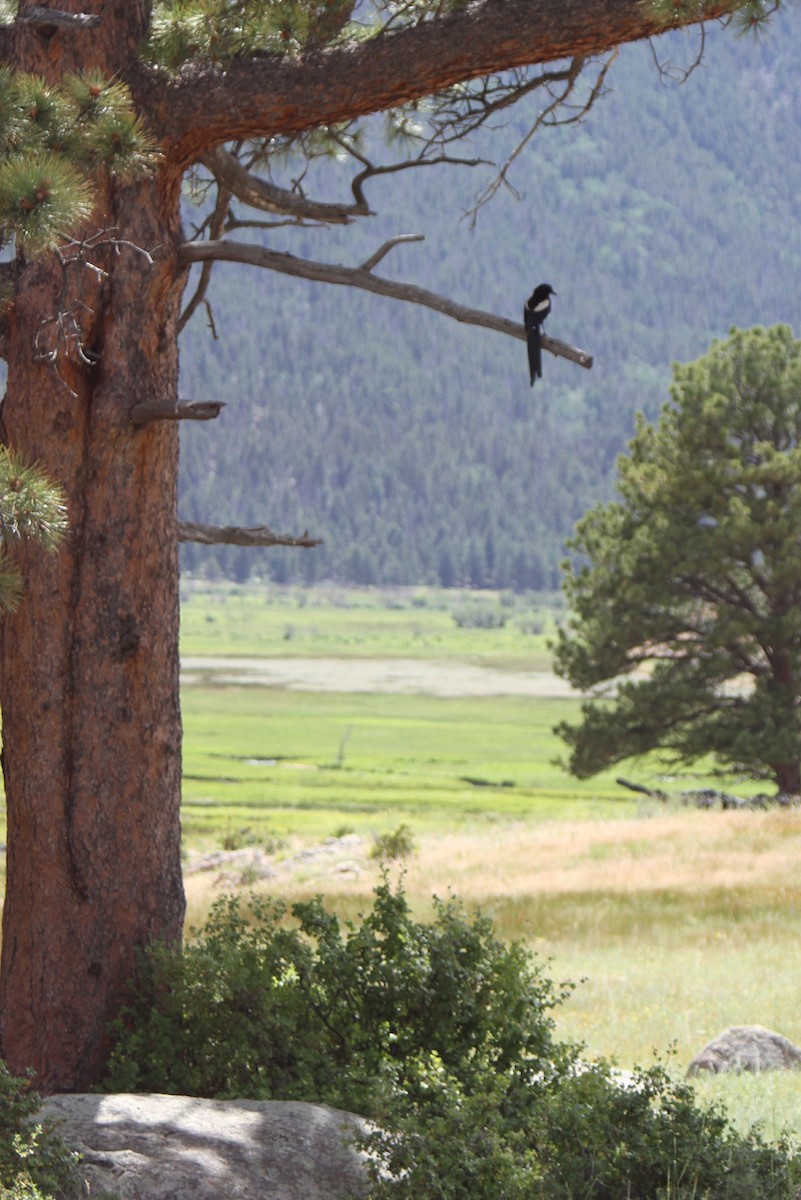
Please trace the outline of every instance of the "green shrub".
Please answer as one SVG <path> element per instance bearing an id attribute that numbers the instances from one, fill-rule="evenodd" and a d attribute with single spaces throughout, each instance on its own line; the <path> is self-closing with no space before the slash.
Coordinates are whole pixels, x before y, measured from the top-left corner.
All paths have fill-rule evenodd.
<path id="1" fill-rule="evenodd" d="M 419 1054 L 438 1053 L 448 1070 L 466 1084 L 481 1053 L 504 1071 L 522 1058 L 545 1062 L 552 1052 L 550 1011 L 562 996 L 520 946 L 501 944 L 487 918 L 468 919 L 458 901 L 436 902 L 436 918 L 430 925 L 413 920 L 402 886 L 394 889 L 386 879 L 376 888 L 373 909 L 356 926 L 326 912 L 320 897 L 292 905 L 290 925 L 285 905 L 252 896 L 246 911 L 238 897 L 225 897 L 214 905 L 206 925 L 180 953 L 156 946 L 144 959 L 132 1000 L 113 1027 L 115 1045 L 107 1090 L 158 1091 L 199 1096 L 312 1099 L 367 1113 L 387 1065 L 401 1066 Z"/>
<path id="2" fill-rule="evenodd" d="M 229 828 L 228 832 L 222 837 L 222 848 L 226 851 L 232 851 L 259 844 L 260 840 L 251 827 L 243 827 L 236 830 Z"/>
<path id="3" fill-rule="evenodd" d="M 383 861 L 390 861 L 403 860 L 411 856 L 415 849 L 414 837 L 411 829 L 407 824 L 403 823 L 392 832 L 375 835 L 370 857 Z"/>
<path id="4" fill-rule="evenodd" d="M 468 1090 L 436 1063 L 418 1064 L 419 1089 L 387 1087 L 385 1111 L 375 1113 L 380 1129 L 364 1140 L 375 1162 L 373 1200 L 578 1200 L 795 1200 L 800 1177 L 794 1147 L 766 1145 L 755 1130 L 746 1138 L 733 1131 L 721 1109 L 698 1107 L 691 1086 L 673 1081 L 661 1065 L 636 1072 L 631 1086 L 621 1086 L 605 1062 L 583 1071 L 564 1061 L 545 1073 L 525 1068 L 503 1076 L 488 1062 Z"/>
<path id="5" fill-rule="evenodd" d="M 0 1200 L 44 1200 L 49 1197 L 78 1195 L 77 1157 L 49 1127 L 34 1121 L 42 1101 L 28 1079 L 12 1076 L 0 1060 Z"/>
<path id="6" fill-rule="evenodd" d="M 638 1071 L 631 1086 L 621 1086 L 609 1064 L 582 1065 L 575 1046 L 554 1041 L 552 1011 L 570 990 L 555 985 L 521 945 L 500 943 L 488 919 L 468 916 L 458 901 L 437 902 L 431 923 L 414 921 L 401 884 L 394 890 L 386 878 L 376 889 L 373 909 L 356 924 L 343 924 L 317 900 L 286 906 L 252 898 L 246 911 L 237 897 L 216 903 L 206 926 L 181 953 L 155 948 L 145 959 L 132 999 L 116 1025 L 110 1089 L 177 1092 L 205 1096 L 298 1099 L 327 1103 L 372 1117 L 379 1129 L 366 1139 L 376 1164 L 374 1196 L 383 1200 L 752 1200 L 792 1200 L 801 1178 L 792 1146 L 767 1146 L 756 1132 L 744 1137 L 732 1130 L 721 1110 L 697 1106 L 691 1086 L 673 1081 L 661 1065 Z"/>
<path id="7" fill-rule="evenodd" d="M 468 603 L 454 609 L 452 613 L 453 619 L 458 627 L 472 629 L 497 629 L 505 626 L 508 619 L 508 613 L 498 609 L 489 607 L 480 603 Z"/>

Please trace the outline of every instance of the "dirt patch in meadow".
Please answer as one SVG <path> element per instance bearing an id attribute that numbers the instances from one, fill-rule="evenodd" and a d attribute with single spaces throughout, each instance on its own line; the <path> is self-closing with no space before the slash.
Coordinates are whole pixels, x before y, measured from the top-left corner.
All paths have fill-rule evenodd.
<path id="1" fill-rule="evenodd" d="M 547 671 L 519 671 L 459 662 L 405 659 L 273 658 L 191 657 L 182 658 L 182 682 L 185 686 L 200 685 L 254 685 L 308 691 L 419 694 L 450 697 L 505 695 L 554 698 L 576 695 L 564 680 Z"/>

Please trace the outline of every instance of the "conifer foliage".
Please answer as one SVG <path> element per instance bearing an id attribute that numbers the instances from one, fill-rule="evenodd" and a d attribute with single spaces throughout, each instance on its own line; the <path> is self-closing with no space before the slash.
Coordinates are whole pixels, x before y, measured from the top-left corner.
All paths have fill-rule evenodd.
<path id="1" fill-rule="evenodd" d="M 66 513 L 60 491 L 51 484 L 39 469 L 26 465 L 19 456 L 0 446 L 0 614 L 12 610 L 19 601 L 22 590 L 22 580 L 13 556 L 13 545 L 23 538 L 33 538 L 48 549 L 56 549 L 65 533 Z"/>
<path id="2" fill-rule="evenodd" d="M 157 159 L 156 143 L 146 131 L 143 119 L 135 112 L 128 87 L 95 71 L 68 73 L 58 86 L 49 85 L 40 76 L 0 68 L 0 219 L 6 240 L 13 236 L 19 248 L 30 254 L 57 249 L 67 235 L 89 220 L 94 206 L 94 176 L 108 172 L 122 182 L 152 169 Z"/>
<path id="3" fill-rule="evenodd" d="M 583 518 L 570 545 L 577 565 L 567 564 L 565 588 L 573 614 L 557 645 L 556 669 L 578 688 L 596 693 L 583 704 L 581 724 L 558 727 L 570 748 L 570 770 L 583 778 L 626 758 L 660 748 L 673 760 L 687 765 L 709 754 L 724 768 L 772 780 L 782 792 L 799 794 L 801 731 L 801 344 L 784 325 L 735 331 L 697 362 L 675 366 L 672 398 L 655 427 L 640 417 L 637 432 L 619 463 L 618 501 L 598 505 Z"/>

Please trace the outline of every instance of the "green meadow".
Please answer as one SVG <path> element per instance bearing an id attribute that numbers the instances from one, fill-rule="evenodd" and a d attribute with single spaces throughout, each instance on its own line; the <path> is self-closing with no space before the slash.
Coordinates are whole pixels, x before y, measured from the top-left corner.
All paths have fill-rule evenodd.
<path id="1" fill-rule="evenodd" d="M 551 594 L 521 598 L 509 593 L 476 592 L 424 588 L 381 590 L 330 586 L 313 588 L 199 583 L 188 580 L 182 584 L 182 649 L 184 654 L 295 657 L 331 655 L 344 658 L 373 657 L 451 658 L 533 669 L 550 668 L 547 638 L 553 635 L 561 609 L 561 596 Z M 481 620 L 504 623 L 476 627 Z"/>
<path id="2" fill-rule="evenodd" d="M 223 587 L 186 593 L 182 608 L 182 659 L 233 656 L 247 665 L 254 658 L 326 659 L 338 662 L 340 683 L 327 677 L 325 691 L 253 685 L 246 675 L 205 666 L 182 691 L 185 734 L 184 781 L 184 826 L 187 837 L 213 837 L 239 822 L 280 836 L 291 832 L 321 839 L 344 827 L 379 834 L 403 819 L 421 831 L 461 827 L 465 824 L 588 814 L 610 816 L 637 808 L 610 776 L 577 786 L 553 761 L 560 748 L 550 729 L 559 718 L 577 712 L 576 699 L 500 695 L 448 696 L 358 690 L 361 659 L 410 659 L 434 661 L 436 684 L 458 690 L 457 668 L 460 663 L 483 665 L 496 670 L 542 672 L 550 665 L 546 639 L 555 630 L 554 611 L 547 601 L 517 605 L 505 597 L 410 592 L 255 590 Z M 481 610 L 506 623 L 496 628 L 459 627 L 454 617 Z"/>
<path id="3" fill-rule="evenodd" d="M 508 821 L 619 815 L 635 811 L 637 806 L 609 777 L 579 786 L 551 761 L 559 749 L 550 729 L 556 719 L 576 711 L 576 701 L 498 696 L 470 698 L 294 691 L 254 686 L 186 687 L 183 694 L 185 734 L 183 819 L 187 837 L 216 836 L 222 827 L 239 821 L 279 834 L 296 833 L 318 838 L 331 836 L 344 825 L 375 834 L 406 820 L 421 832 Z"/>
<path id="4" fill-rule="evenodd" d="M 547 643 L 563 613 L 553 598 L 337 589 L 240 589 L 227 585 L 185 585 L 182 613 L 183 705 L 185 728 L 184 826 L 187 853 L 261 842 L 275 849 L 277 862 L 332 837 L 356 833 L 369 845 L 404 825 L 415 845 L 405 861 L 393 865 L 420 911 L 450 889 L 492 916 L 502 936 L 521 938 L 549 963 L 554 978 L 574 980 L 576 988 L 556 1017 L 560 1034 L 586 1043 L 587 1054 L 609 1056 L 625 1067 L 663 1057 L 680 1073 L 705 1042 L 730 1024 L 762 1023 L 801 1044 L 799 936 L 801 932 L 801 812 L 707 812 L 637 796 L 615 784 L 615 772 L 587 781 L 574 781 L 554 762 L 561 750 L 552 725 L 578 711 L 578 699 L 559 694 L 457 694 L 465 665 L 536 678 L 549 667 Z M 700 1079 L 699 1093 L 726 1105 L 739 1125 L 761 1122 L 771 1138 L 787 1127 L 801 1137 L 801 1073 Z M 308 867 L 264 886 L 292 899 L 322 890 L 336 909 L 353 917 L 367 906 L 381 866 L 367 853 L 353 878 L 329 877 Z M 754 785 L 696 775 L 673 778 L 656 759 L 621 767 L 625 777 L 672 792 L 710 784 L 747 794 Z M 390 667 L 412 659 L 428 671 L 424 693 L 369 690 L 364 664 L 378 660 Z M 208 874 L 187 876 L 191 923 L 199 920 L 225 883 Z M 282 662 L 282 682 L 270 684 L 257 671 L 261 664 Z M 320 687 L 300 686 L 291 675 L 307 679 L 319 669 Z"/>

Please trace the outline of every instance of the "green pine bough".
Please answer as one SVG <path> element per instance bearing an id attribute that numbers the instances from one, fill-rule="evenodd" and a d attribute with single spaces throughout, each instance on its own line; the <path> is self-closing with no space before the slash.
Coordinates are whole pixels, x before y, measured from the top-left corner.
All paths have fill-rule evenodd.
<path id="1" fill-rule="evenodd" d="M 710 8 L 708 0 L 643 0 L 643 5 L 647 12 L 667 28 L 674 25 L 682 26 L 691 21 L 703 21 L 705 12 Z M 781 0 L 733 0 L 727 7 L 728 17 L 731 21 L 737 33 L 761 32 L 764 28 L 773 12 L 780 7 Z"/>
<path id="2" fill-rule="evenodd" d="M 31 255 L 57 249 L 67 235 L 78 235 L 91 216 L 97 182 L 105 173 L 125 182 L 153 169 L 158 157 L 157 147 L 133 107 L 128 87 L 93 71 L 67 75 L 57 87 L 36 76 L 0 68 L 0 222 L 7 238 L 14 236 L 18 245 Z"/>
<path id="3" fill-rule="evenodd" d="M 67 528 L 66 510 L 60 490 L 52 484 L 38 467 L 29 465 L 6 447 L 0 446 L 0 614 L 13 610 L 19 600 L 22 590 L 22 580 L 13 555 L 13 545 L 23 538 L 31 538 L 50 551 L 57 548 Z"/>

